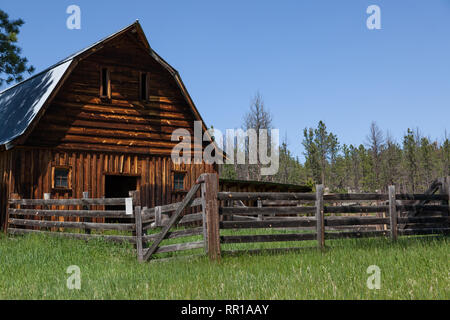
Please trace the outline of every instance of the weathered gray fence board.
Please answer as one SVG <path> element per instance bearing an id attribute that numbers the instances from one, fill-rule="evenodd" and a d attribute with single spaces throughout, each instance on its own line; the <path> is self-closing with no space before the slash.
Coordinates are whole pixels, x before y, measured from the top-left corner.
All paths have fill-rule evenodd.
<path id="1" fill-rule="evenodd" d="M 300 233 L 296 234 L 279 234 L 257 235 L 253 235 L 231 236 L 221 236 L 221 243 L 241 243 L 264 242 L 282 242 L 293 241 L 316 240 L 316 233 Z"/>
<path id="2" fill-rule="evenodd" d="M 273 192 L 266 193 L 244 192 L 218 192 L 218 200 L 240 200 L 244 201 L 249 200 L 300 200 L 311 201 L 316 200 L 316 195 L 311 193 L 281 193 Z M 330 194 L 324 195 L 324 201 L 379 201 L 388 200 L 388 194 L 368 193 L 356 193 L 352 194 Z M 431 195 L 419 194 L 397 194 L 396 197 L 399 200 L 448 200 L 448 195 L 442 194 L 444 195 L 435 194 Z"/>
<path id="3" fill-rule="evenodd" d="M 355 238 L 376 237 L 380 237 L 389 235 L 389 231 L 387 230 L 377 230 L 373 231 L 354 231 L 332 232 L 326 232 L 325 235 L 325 239 L 330 239 L 349 238 Z"/>
<path id="4" fill-rule="evenodd" d="M 78 206 L 89 205 L 125 205 L 126 198 L 100 198 L 96 199 L 92 198 L 93 199 L 10 199 L 8 204 L 19 205 L 25 205 L 29 206 L 40 205 L 46 205 L 67 206 L 71 205 L 75 206 L 80 205 Z"/>
<path id="5" fill-rule="evenodd" d="M 166 213 L 176 211 L 178 207 L 182 204 L 182 202 L 178 202 L 168 205 L 160 206 L 161 210 L 161 213 Z M 146 209 L 142 209 L 143 217 L 143 221 L 145 221 L 152 218 L 156 218 L 155 217 L 156 208 L 144 208 Z M 191 207 L 195 207 L 200 206 L 202 205 L 201 200 L 203 199 L 199 198 L 195 198 L 190 206 Z"/>
<path id="6" fill-rule="evenodd" d="M 184 237 L 202 235 L 203 233 L 203 229 L 204 228 L 200 227 L 198 228 L 194 228 L 183 230 L 170 232 L 167 234 L 165 239 L 172 239 Z M 149 242 L 153 241 L 158 238 L 160 235 L 159 233 L 157 234 L 147 235 L 143 237 L 144 242 Z"/>
<path id="7" fill-rule="evenodd" d="M 24 229 L 8 228 L 8 234 L 12 235 L 35 234 L 45 234 L 45 235 L 61 237 L 78 239 L 83 240 L 98 239 L 102 239 L 106 241 L 119 242 L 125 242 L 134 243 L 136 242 L 136 238 L 132 236 L 104 235 L 96 234 L 81 234 L 75 233 L 55 232 L 35 230 L 28 229 Z"/>
<path id="8" fill-rule="evenodd" d="M 220 207 L 219 213 L 223 215 L 236 215 L 234 214 L 242 215 L 265 215 L 263 214 L 270 215 L 294 214 L 315 213 L 315 207 Z"/>
<path id="9" fill-rule="evenodd" d="M 51 210 L 29 209 L 19 209 L 9 208 L 9 215 L 19 215 L 47 217 L 53 216 L 58 217 L 80 217 L 103 218 L 133 218 L 133 215 L 126 215 L 126 211 L 116 211 L 94 210 Z"/>
<path id="10" fill-rule="evenodd" d="M 406 229 L 400 230 L 398 231 L 399 235 L 419 235 L 438 234 L 450 234 L 450 228 L 423 228 L 421 229 Z"/>
<path id="11" fill-rule="evenodd" d="M 353 206 L 348 205 L 344 206 L 325 206 L 324 208 L 324 212 L 327 213 L 370 213 L 385 212 L 389 210 L 389 206 Z"/>
<path id="12" fill-rule="evenodd" d="M 315 218 L 311 217 L 312 218 L 299 218 L 295 220 L 277 220 L 255 221 L 224 221 L 220 223 L 220 229 L 244 229 L 267 228 L 282 228 L 287 227 L 287 228 L 291 227 L 295 228 L 296 227 L 311 227 L 316 226 L 316 222 Z"/>
<path id="13" fill-rule="evenodd" d="M 243 201 L 250 200 L 315 200 L 315 195 L 310 193 L 281 193 L 283 192 L 275 193 L 267 193 L 261 192 L 263 193 L 249 192 L 218 192 L 218 200 L 239 200 Z"/>
<path id="14" fill-rule="evenodd" d="M 346 216 L 344 217 L 325 217 L 325 226 L 338 226 L 361 225 L 373 225 L 388 224 L 389 222 L 389 218 L 369 217 L 356 217 Z"/>
<path id="15" fill-rule="evenodd" d="M 21 219 L 9 218 L 9 224 L 19 226 L 45 227 L 50 227 L 65 228 L 76 229 L 109 230 L 126 231 L 130 231 L 135 230 L 135 224 L 104 223 L 79 222 L 57 221 L 31 220 L 25 219 Z"/>
<path id="16" fill-rule="evenodd" d="M 176 244 L 161 246 L 154 252 L 154 254 L 163 253 L 173 252 L 178 251 L 182 251 L 196 249 L 202 248 L 204 247 L 204 243 L 203 241 L 199 241 L 197 242 L 193 242 Z M 148 248 L 147 250 L 143 250 L 145 254 L 148 254 L 149 250 Z"/>

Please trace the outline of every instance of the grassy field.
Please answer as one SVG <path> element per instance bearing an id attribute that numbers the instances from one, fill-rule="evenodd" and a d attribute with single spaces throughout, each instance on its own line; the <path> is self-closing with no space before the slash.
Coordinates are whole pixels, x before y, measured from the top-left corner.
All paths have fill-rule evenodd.
<path id="1" fill-rule="evenodd" d="M 88 242 L 77 240 L 59 239 L 33 235 L 8 238 L 1 234 L 0 239 L 0 299 L 450 299 L 449 260 L 449 241 L 447 237 L 427 238 L 403 238 L 394 244 L 387 239 L 355 239 L 327 241 L 328 249 L 322 252 L 312 248 L 297 253 L 225 256 L 220 263 L 211 263 L 204 257 L 141 264 L 137 262 L 133 248 L 129 245 L 117 245 L 98 240 Z M 381 270 L 381 290 L 369 290 L 365 284 L 369 275 L 366 271 L 369 265 L 377 265 Z M 65 284 L 69 275 L 66 271 L 72 264 L 81 268 L 81 290 L 69 290 Z M 239 246 L 223 246 L 228 250 Z M 302 242 L 306 247 L 315 243 Z"/>

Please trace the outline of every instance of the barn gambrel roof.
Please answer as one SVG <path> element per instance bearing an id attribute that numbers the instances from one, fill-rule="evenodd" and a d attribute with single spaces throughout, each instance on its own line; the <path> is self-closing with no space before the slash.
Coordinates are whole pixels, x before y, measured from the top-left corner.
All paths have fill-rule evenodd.
<path id="1" fill-rule="evenodd" d="M 8 150 L 23 142 L 45 112 L 46 108 L 50 103 L 68 76 L 78 63 L 82 59 L 99 50 L 108 42 L 127 32 L 135 33 L 146 48 L 149 54 L 171 74 L 178 86 L 191 109 L 194 114 L 196 120 L 202 121 L 204 130 L 207 130 L 205 123 L 200 115 L 179 75 L 177 71 L 163 59 L 151 48 L 139 22 L 137 21 L 129 26 L 113 34 L 74 54 L 45 70 L 1 92 L 0 93 L 0 148 Z"/>

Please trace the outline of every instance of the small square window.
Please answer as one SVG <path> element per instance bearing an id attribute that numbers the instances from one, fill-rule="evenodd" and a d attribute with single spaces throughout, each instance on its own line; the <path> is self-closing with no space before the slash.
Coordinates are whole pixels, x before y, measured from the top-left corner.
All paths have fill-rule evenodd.
<path id="1" fill-rule="evenodd" d="M 70 188 L 70 169 L 68 168 L 54 168 L 53 173 L 53 188 L 67 189 Z"/>
<path id="2" fill-rule="evenodd" d="M 185 173 L 181 173 L 178 172 L 174 173 L 174 190 L 180 191 L 181 190 L 185 190 L 184 182 L 185 178 Z"/>

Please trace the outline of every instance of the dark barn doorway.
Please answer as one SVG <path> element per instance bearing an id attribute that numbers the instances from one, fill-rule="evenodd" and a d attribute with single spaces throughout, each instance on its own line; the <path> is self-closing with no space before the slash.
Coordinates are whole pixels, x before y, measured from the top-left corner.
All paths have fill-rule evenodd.
<path id="1" fill-rule="evenodd" d="M 129 192 L 137 190 L 139 177 L 135 176 L 110 175 L 109 175 L 105 175 L 105 198 L 125 198 L 129 197 Z M 125 206 L 106 206 L 106 210 L 125 210 Z"/>

